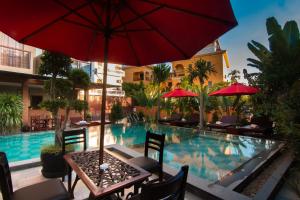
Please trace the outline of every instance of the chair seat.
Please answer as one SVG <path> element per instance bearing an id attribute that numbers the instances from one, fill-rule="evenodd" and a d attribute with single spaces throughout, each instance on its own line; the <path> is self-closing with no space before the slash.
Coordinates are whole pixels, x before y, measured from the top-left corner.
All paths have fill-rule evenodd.
<path id="1" fill-rule="evenodd" d="M 155 172 L 160 169 L 160 167 L 159 162 L 151 158 L 147 157 L 143 157 L 145 156 L 141 157 L 138 157 L 130 159 L 129 162 L 130 162 L 142 168 L 147 171 L 151 172 Z"/>
<path id="2" fill-rule="evenodd" d="M 138 195 L 135 195 L 129 198 L 128 200 L 141 200 L 141 194 L 136 194 Z"/>
<path id="3" fill-rule="evenodd" d="M 65 200 L 70 199 L 69 194 L 65 188 L 62 182 L 56 179 L 51 180 L 47 181 L 40 183 L 39 183 L 22 188 L 14 192 L 12 200 L 40 200 Z"/>

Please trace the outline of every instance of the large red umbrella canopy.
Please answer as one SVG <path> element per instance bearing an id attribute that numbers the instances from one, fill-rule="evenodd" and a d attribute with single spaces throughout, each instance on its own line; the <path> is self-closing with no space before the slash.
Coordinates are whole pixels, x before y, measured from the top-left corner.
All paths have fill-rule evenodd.
<path id="1" fill-rule="evenodd" d="M 100 163 L 103 159 L 105 112 L 107 73 L 107 62 L 136 66 L 190 58 L 199 50 L 215 40 L 230 29 L 237 25 L 229 0 L 7 0 L 1 2 L 0 11 L 0 30 L 20 42 L 43 49 L 62 53 L 80 60 L 97 61 L 104 62 L 102 100 L 101 110 Z"/>
<path id="2" fill-rule="evenodd" d="M 179 88 L 178 88 L 176 89 L 175 89 L 172 91 L 166 93 L 161 97 L 163 98 L 182 97 L 195 97 L 199 96 L 195 93 Z"/>
<path id="3" fill-rule="evenodd" d="M 131 65 L 137 66 L 176 60 L 188 59 L 201 49 L 232 28 L 237 25 L 229 0 L 9 0 L 1 2 L 0 11 L 0 30 L 20 42 L 43 49 L 62 53 L 80 60 L 104 62 L 104 52 L 105 38 L 109 37 L 109 51 L 107 61 L 111 63 Z"/>
<path id="4" fill-rule="evenodd" d="M 251 95 L 255 94 L 259 92 L 259 89 L 254 87 L 249 86 L 239 83 L 235 83 L 229 86 L 216 91 L 209 94 L 209 96 L 234 96 L 247 95 Z"/>

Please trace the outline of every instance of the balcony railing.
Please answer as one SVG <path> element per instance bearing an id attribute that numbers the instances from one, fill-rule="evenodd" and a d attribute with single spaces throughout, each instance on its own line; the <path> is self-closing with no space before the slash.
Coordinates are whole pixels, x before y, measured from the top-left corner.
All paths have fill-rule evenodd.
<path id="1" fill-rule="evenodd" d="M 0 65 L 10 66 L 13 67 L 24 68 L 28 69 L 30 68 L 30 64 L 31 52 L 18 49 L 0 45 Z"/>

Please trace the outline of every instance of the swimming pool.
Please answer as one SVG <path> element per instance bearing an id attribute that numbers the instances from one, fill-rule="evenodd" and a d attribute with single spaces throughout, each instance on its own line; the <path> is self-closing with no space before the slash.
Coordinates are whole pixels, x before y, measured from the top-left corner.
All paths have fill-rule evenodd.
<path id="1" fill-rule="evenodd" d="M 209 181 L 217 181 L 255 156 L 264 151 L 272 149 L 275 144 L 274 141 L 241 136 L 235 136 L 227 134 L 216 134 L 203 132 L 199 133 L 193 129 L 182 128 L 169 126 L 150 124 L 141 124 L 127 125 L 118 124 L 114 125 L 107 125 L 104 140 L 105 145 L 118 144 L 134 148 L 141 146 L 144 143 L 146 130 L 152 130 L 157 133 L 166 133 L 166 142 L 164 154 L 164 163 L 173 168 L 178 169 L 184 164 L 190 165 L 190 173 L 197 177 L 205 179 Z M 6 152 L 10 162 L 20 161 L 35 158 L 39 158 L 41 147 L 46 144 L 54 144 L 54 133 L 50 131 L 47 132 L 27 133 L 0 137 L 0 151 Z M 99 147 L 99 127 L 90 127 L 88 130 L 88 147 Z M 150 156 L 157 157 L 156 153 Z"/>

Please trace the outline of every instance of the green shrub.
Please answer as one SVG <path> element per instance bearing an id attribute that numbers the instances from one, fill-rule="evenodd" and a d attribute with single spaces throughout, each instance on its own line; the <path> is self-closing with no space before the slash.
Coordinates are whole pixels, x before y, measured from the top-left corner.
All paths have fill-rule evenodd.
<path id="1" fill-rule="evenodd" d="M 0 94 L 0 134 L 3 134 L 15 130 L 21 126 L 22 122 L 22 118 L 23 106 L 22 97 L 18 95 L 10 94 Z"/>
<path id="2" fill-rule="evenodd" d="M 63 148 L 57 145 L 53 144 L 51 145 L 47 145 L 42 147 L 41 152 L 43 154 L 57 154 L 61 153 L 62 149 Z M 74 145 L 70 145 L 66 146 L 66 152 L 73 152 L 75 149 Z"/>
<path id="3" fill-rule="evenodd" d="M 123 113 L 122 106 L 120 102 L 116 102 L 118 103 L 115 103 L 112 107 L 111 111 L 110 120 L 115 123 L 117 121 L 123 119 Z"/>
<path id="4" fill-rule="evenodd" d="M 212 119 L 212 123 L 214 123 L 219 120 L 219 117 L 217 112 L 215 111 L 213 114 Z"/>

